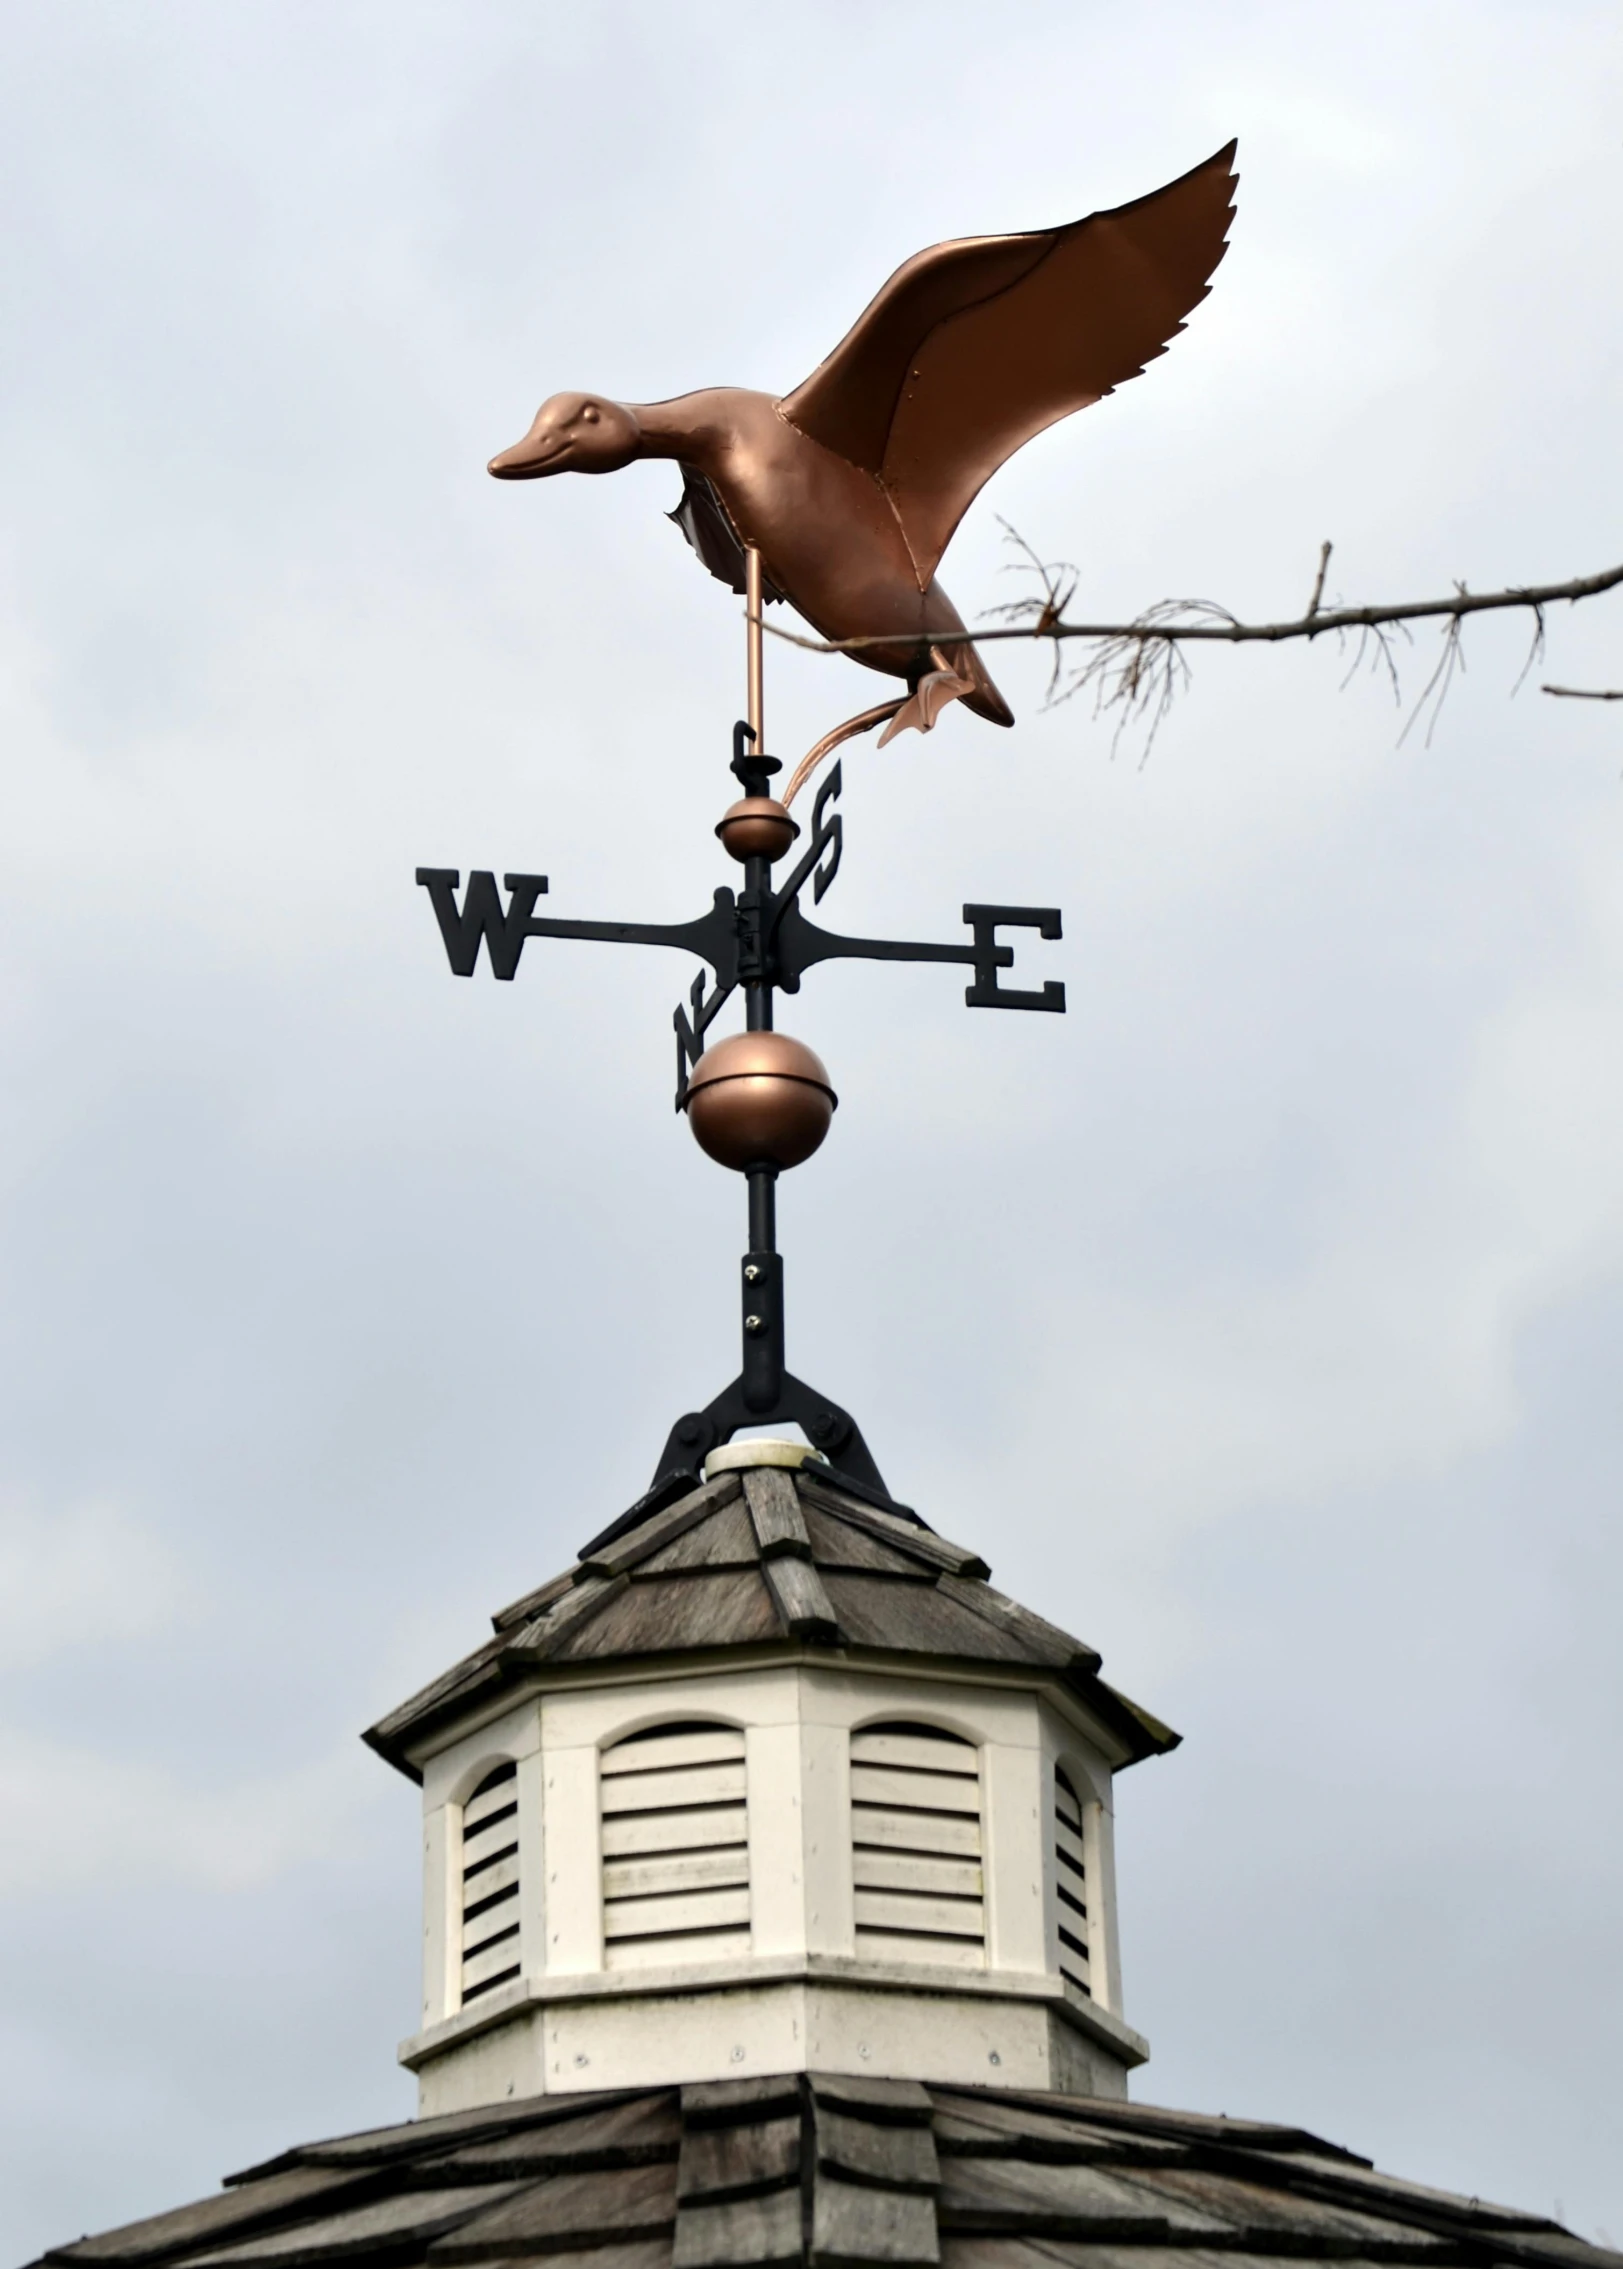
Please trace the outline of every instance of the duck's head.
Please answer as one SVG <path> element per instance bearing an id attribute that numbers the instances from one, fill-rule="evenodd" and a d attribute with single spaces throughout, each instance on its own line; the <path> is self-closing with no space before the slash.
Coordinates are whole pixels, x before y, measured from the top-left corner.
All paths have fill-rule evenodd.
<path id="1" fill-rule="evenodd" d="M 572 392 L 556 394 L 542 405 L 524 439 L 491 459 L 487 470 L 495 477 L 514 480 L 546 477 L 560 472 L 604 473 L 622 468 L 638 456 L 643 436 L 637 419 L 624 405 L 593 395 Z"/>

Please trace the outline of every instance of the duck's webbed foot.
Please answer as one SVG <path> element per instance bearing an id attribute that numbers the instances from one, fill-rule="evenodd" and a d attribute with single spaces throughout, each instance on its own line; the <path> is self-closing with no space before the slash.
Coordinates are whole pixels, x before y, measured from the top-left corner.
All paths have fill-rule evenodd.
<path id="1" fill-rule="evenodd" d="M 910 697 L 889 722 L 877 745 L 882 747 L 903 730 L 912 729 L 928 732 L 951 702 L 975 691 L 975 681 L 958 670 L 949 651 L 937 646 L 931 649 L 931 658 L 937 667 L 917 679 Z"/>

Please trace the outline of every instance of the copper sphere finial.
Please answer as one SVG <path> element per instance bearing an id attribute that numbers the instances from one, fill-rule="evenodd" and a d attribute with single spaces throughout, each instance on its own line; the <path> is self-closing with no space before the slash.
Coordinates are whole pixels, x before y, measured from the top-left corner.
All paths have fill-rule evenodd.
<path id="1" fill-rule="evenodd" d="M 757 855 L 773 863 L 789 849 L 801 831 L 783 803 L 764 795 L 748 795 L 731 805 L 714 831 L 729 854 L 741 863 Z"/>
<path id="2" fill-rule="evenodd" d="M 708 1048 L 691 1073 L 683 1102 L 695 1137 L 707 1156 L 738 1172 L 765 1165 L 784 1171 L 809 1159 L 825 1138 L 838 1101 L 822 1062 L 812 1050 L 785 1034 L 768 1030 L 735 1034 Z"/>

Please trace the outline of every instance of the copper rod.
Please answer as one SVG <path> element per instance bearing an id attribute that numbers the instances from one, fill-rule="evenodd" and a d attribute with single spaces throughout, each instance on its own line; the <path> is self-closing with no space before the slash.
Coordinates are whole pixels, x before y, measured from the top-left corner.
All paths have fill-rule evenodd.
<path id="1" fill-rule="evenodd" d="M 764 719 L 764 698 L 763 581 L 761 553 L 755 546 L 745 548 L 747 649 L 747 717 L 754 734 L 753 747 L 756 754 L 765 754 Z"/>
<path id="2" fill-rule="evenodd" d="M 819 740 L 795 768 L 781 800 L 786 808 L 826 756 L 846 740 L 871 729 L 894 716 L 904 704 L 906 696 L 902 696 L 856 715 L 830 731 Z"/>

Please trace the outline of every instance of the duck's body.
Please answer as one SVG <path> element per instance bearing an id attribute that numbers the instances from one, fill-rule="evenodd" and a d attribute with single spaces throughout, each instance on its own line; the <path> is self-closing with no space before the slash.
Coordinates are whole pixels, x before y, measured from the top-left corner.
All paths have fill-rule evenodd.
<path id="1" fill-rule="evenodd" d="M 947 660 L 973 685 L 961 698 L 970 709 L 998 724 L 1012 724 L 1012 715 L 972 648 L 956 644 L 931 654 L 942 633 L 963 633 L 966 625 L 936 578 L 921 581 L 898 516 L 877 479 L 789 423 L 775 398 L 761 391 L 716 387 L 655 404 L 614 405 L 639 428 L 638 457 L 669 457 L 708 480 L 741 542 L 759 549 L 767 578 L 825 639 L 906 637 L 910 643 L 859 649 L 852 658 L 912 684 Z M 839 529 L 838 544 L 828 542 L 830 528 Z"/>
<path id="2" fill-rule="evenodd" d="M 642 457 L 672 458 L 685 469 L 684 504 L 675 515 L 706 564 L 736 587 L 738 547 L 758 550 L 768 581 L 829 641 L 897 639 L 856 649 L 853 659 L 907 681 L 914 695 L 891 725 L 928 727 L 953 698 L 999 725 L 1014 722 L 935 571 L 963 511 L 996 468 L 1037 432 L 1136 374 L 1181 330 L 1224 249 L 1233 183 L 1233 145 L 1153 196 L 1057 230 L 939 244 L 902 265 L 827 362 L 788 396 L 721 387 L 641 406 L 572 393 L 545 402 L 525 439 L 490 462 L 490 472 L 507 480 L 615 470 Z"/>

